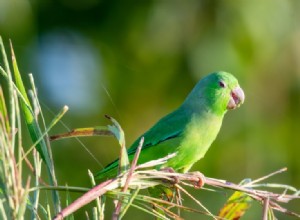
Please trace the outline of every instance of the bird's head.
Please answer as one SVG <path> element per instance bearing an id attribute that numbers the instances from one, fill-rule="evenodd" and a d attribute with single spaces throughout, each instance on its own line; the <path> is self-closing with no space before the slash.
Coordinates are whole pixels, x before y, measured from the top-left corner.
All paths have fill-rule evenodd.
<path id="1" fill-rule="evenodd" d="M 219 72 L 215 72 L 208 75 L 199 81 L 185 101 L 185 103 L 188 103 L 192 105 L 194 109 L 203 109 L 203 106 L 207 111 L 211 111 L 217 114 L 223 115 L 227 110 L 235 109 L 240 106 L 244 102 L 245 96 L 243 91 L 239 85 L 237 80 L 232 74 L 225 72 L 221 71 Z"/>

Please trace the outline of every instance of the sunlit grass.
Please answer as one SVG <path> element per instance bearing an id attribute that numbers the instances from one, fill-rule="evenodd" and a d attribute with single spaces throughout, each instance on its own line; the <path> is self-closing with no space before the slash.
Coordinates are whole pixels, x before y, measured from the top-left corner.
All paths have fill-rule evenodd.
<path id="1" fill-rule="evenodd" d="M 32 75 L 29 75 L 31 83 L 31 89 L 25 89 L 17 64 L 17 62 L 11 45 L 11 63 L 14 71 L 11 70 L 2 39 L 0 37 L 0 44 L 4 66 L 0 66 L 0 72 L 2 77 L 6 79 L 6 86 L 8 89 L 8 94 L 4 95 L 1 84 L 1 107 L 0 111 L 1 135 L 1 193 L 1 207 L 3 219 L 23 219 L 26 211 L 30 211 L 32 218 L 36 218 L 40 209 L 49 210 L 47 207 L 42 207 L 39 201 L 40 197 L 40 191 L 38 190 L 29 195 L 29 188 L 33 186 L 37 187 L 41 184 L 47 184 L 41 178 L 42 165 L 46 165 L 48 177 L 47 185 L 56 186 L 57 183 L 50 145 L 48 138 L 48 132 L 59 120 L 67 110 L 65 106 L 60 113 L 55 117 L 48 127 L 46 126 L 43 117 L 37 96 Z M 54 209 L 53 213 L 60 212 L 60 199 L 57 191 L 52 190 L 52 198 L 46 206 L 51 205 Z M 24 121 L 28 130 L 33 144 L 25 148 L 22 141 L 26 131 L 24 132 L 21 125 Z M 24 174 L 25 167 L 32 171 L 32 175 Z M 47 216 L 51 216 L 50 212 L 45 210 Z M 27 94 L 27 90 L 31 94 L 30 99 Z M 7 102 L 9 106 L 6 106 Z"/>

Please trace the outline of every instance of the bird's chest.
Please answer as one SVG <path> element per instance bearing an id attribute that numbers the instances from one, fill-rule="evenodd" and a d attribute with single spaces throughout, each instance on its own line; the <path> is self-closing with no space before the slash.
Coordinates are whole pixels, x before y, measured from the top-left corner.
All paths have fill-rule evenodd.
<path id="1" fill-rule="evenodd" d="M 205 115 L 201 117 L 193 117 L 191 121 L 187 125 L 183 133 L 182 140 L 178 147 L 178 151 L 176 157 L 175 156 L 174 161 L 175 159 L 179 169 L 181 163 L 186 165 L 183 169 L 188 169 L 196 162 L 203 157 L 212 143 L 215 139 L 221 127 L 222 119 L 216 116 L 209 115 Z"/>

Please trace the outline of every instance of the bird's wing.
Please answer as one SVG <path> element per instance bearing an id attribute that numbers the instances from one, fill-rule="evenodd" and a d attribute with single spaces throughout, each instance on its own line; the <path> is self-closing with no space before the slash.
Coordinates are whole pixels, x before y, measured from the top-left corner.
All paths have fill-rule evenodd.
<path id="1" fill-rule="evenodd" d="M 135 153 L 140 141 L 141 137 L 144 137 L 144 142 L 142 150 L 143 150 L 150 147 L 154 147 L 160 143 L 173 138 L 179 137 L 182 133 L 190 118 L 190 116 L 188 112 L 183 109 L 179 109 L 175 111 L 164 117 L 160 120 L 151 128 L 145 133 L 136 140 L 128 150 L 128 154 L 130 155 Z"/>
<path id="2" fill-rule="evenodd" d="M 176 138 L 180 136 L 183 132 L 185 127 L 189 120 L 190 116 L 186 110 L 179 109 L 175 111 L 164 117 L 159 121 L 150 129 L 133 143 L 131 147 L 128 150 L 128 157 L 132 158 L 139 144 L 141 137 L 144 137 L 144 142 L 141 154 L 142 157 L 145 149 L 150 149 L 150 147 L 157 147 L 161 146 L 165 149 L 161 149 L 164 151 L 168 151 L 167 147 L 172 154 L 175 147 L 173 142 L 176 142 Z M 98 180 L 104 177 L 112 177 L 117 173 L 116 169 L 118 165 L 118 159 L 109 164 L 101 171 L 95 174 L 95 176 Z M 164 146 L 162 146 L 166 144 L 159 144 L 167 140 L 170 140 L 170 146 Z M 149 159 L 157 159 L 158 155 L 154 155 L 150 154 L 152 155 L 148 155 Z M 149 153 L 148 151 L 144 153 Z"/>

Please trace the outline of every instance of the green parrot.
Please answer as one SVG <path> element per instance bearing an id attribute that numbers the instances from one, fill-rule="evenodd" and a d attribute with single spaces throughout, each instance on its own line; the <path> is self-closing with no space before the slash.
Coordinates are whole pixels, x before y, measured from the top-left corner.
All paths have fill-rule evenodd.
<path id="1" fill-rule="evenodd" d="M 129 159 L 132 160 L 140 141 L 141 137 L 144 137 L 144 143 L 138 161 L 139 164 L 165 157 L 169 154 L 176 153 L 176 156 L 170 159 L 162 166 L 157 168 L 171 168 L 175 171 L 185 173 L 192 167 L 194 163 L 203 158 L 205 154 L 218 134 L 222 124 L 223 117 L 227 111 L 238 107 L 244 102 L 245 96 L 243 91 L 240 87 L 236 78 L 230 73 L 220 71 L 209 74 L 199 81 L 181 105 L 175 110 L 161 119 L 151 128 L 137 139 L 128 150 Z M 110 178 L 117 175 L 118 159 L 108 165 L 102 170 L 95 174 L 96 179 Z"/>

